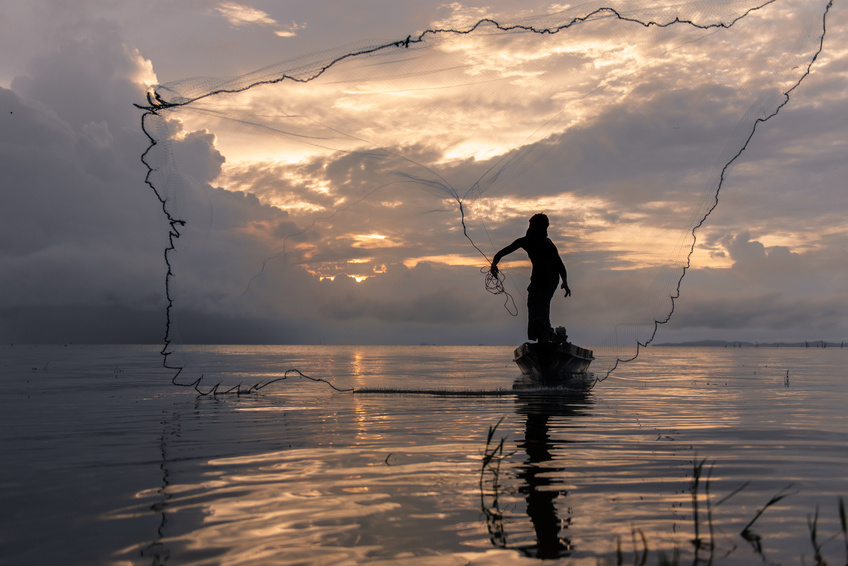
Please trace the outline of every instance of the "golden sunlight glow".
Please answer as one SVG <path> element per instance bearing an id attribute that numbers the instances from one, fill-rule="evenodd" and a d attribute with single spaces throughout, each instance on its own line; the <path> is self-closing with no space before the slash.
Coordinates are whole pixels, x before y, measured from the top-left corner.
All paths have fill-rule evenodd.
<path id="1" fill-rule="evenodd" d="M 437 263 L 452 266 L 472 266 L 477 267 L 486 262 L 479 256 L 475 256 L 455 254 L 447 254 L 445 255 L 433 255 L 408 258 L 403 260 L 403 264 L 408 268 L 412 269 L 420 263 L 424 262 Z"/>
<path id="2" fill-rule="evenodd" d="M 357 282 L 362 282 L 372 277 L 386 272 L 386 266 L 382 264 L 378 266 L 367 265 L 373 258 L 362 260 L 355 259 L 351 260 L 327 261 L 309 262 L 307 257 L 307 262 L 300 265 L 307 273 L 321 281 L 325 280 L 333 281 L 340 276 L 350 278 Z"/>
<path id="3" fill-rule="evenodd" d="M 593 93 L 599 87 L 606 93 L 619 88 L 622 96 L 630 92 L 630 80 L 600 81 L 610 68 L 619 69 L 621 79 L 643 54 L 636 48 L 593 36 L 574 41 L 564 35 L 541 44 L 530 41 L 505 48 L 494 44 L 488 35 L 445 38 L 436 44 L 436 50 L 449 54 L 447 63 L 430 71 L 416 74 L 414 70 L 428 61 L 410 62 L 400 69 L 402 80 L 389 71 L 376 70 L 367 60 L 350 60 L 308 88 L 256 88 L 238 96 L 240 108 L 261 117 L 262 127 L 251 127 L 249 122 L 229 121 L 222 117 L 236 111 L 236 99 L 218 98 L 215 106 L 192 116 L 183 112 L 185 118 L 198 121 L 189 128 L 206 127 L 231 133 L 220 147 L 230 161 L 241 163 L 251 160 L 297 162 L 305 159 L 371 147 L 403 147 L 411 134 L 444 152 L 441 160 L 487 159 L 501 155 L 534 139 L 562 132 L 599 114 L 598 102 Z M 557 89 L 572 94 L 560 96 L 544 86 L 549 73 L 561 74 L 562 65 L 574 70 L 557 83 Z M 588 56 L 595 57 L 594 66 L 584 64 Z M 461 103 L 473 95 L 474 103 Z"/>
<path id="4" fill-rule="evenodd" d="M 318 277 L 319 281 L 329 280 L 330 281 L 334 281 L 338 275 L 319 275 L 313 271 L 307 270 L 309 273 Z M 364 281 L 370 277 L 370 275 L 359 275 L 339 274 L 344 275 L 353 279 L 358 283 Z"/>
<path id="5" fill-rule="evenodd" d="M 568 210 L 568 219 L 579 218 L 583 222 L 591 222 L 591 218 L 599 218 L 614 206 L 606 199 L 598 197 L 577 196 L 569 192 L 565 192 L 558 195 L 532 198 L 483 198 L 476 200 L 471 209 L 471 215 L 485 217 L 488 222 L 499 223 L 514 220 L 518 218 L 527 218 L 536 213 L 557 210 Z M 551 217 L 551 221 L 554 225 L 561 218 Z"/>
<path id="6" fill-rule="evenodd" d="M 386 235 L 376 234 L 370 234 L 366 235 L 354 235 L 352 247 L 369 249 L 370 248 L 379 248 L 398 247 L 403 245 L 402 243 L 389 240 Z"/>
<path id="7" fill-rule="evenodd" d="M 514 140 L 503 140 L 499 143 L 495 144 L 491 143 L 485 143 L 481 140 L 474 139 L 465 141 L 449 148 L 444 151 L 444 159 L 439 162 L 443 163 L 447 163 L 471 158 L 475 161 L 482 161 L 496 157 L 507 153 L 514 148 Z"/>
<path id="8" fill-rule="evenodd" d="M 697 245 L 691 257 L 691 266 L 695 269 L 707 268 L 714 269 L 727 269 L 733 266 L 733 260 L 727 253 L 724 257 L 712 253 L 712 250 Z"/>
<path id="9" fill-rule="evenodd" d="M 323 194 L 330 194 L 330 188 L 328 184 L 324 181 L 315 181 L 309 185 L 309 189 L 316 192 Z"/>
<path id="10" fill-rule="evenodd" d="M 832 238 L 846 239 L 848 235 L 848 224 L 840 225 L 823 226 L 813 233 L 807 232 L 797 232 L 782 230 L 759 235 L 755 238 L 767 248 L 782 246 L 795 253 L 802 253 L 807 251 L 824 249 L 827 245 L 825 241 Z"/>
<path id="11" fill-rule="evenodd" d="M 303 213 L 317 212 L 324 211 L 325 207 L 312 203 L 297 200 L 296 196 L 280 197 L 275 196 L 265 199 L 260 199 L 268 204 L 282 210 L 293 211 Z"/>

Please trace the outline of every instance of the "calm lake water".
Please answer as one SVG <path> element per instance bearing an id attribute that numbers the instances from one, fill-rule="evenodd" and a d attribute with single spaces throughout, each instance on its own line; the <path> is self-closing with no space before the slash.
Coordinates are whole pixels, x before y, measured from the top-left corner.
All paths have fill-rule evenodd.
<path id="1" fill-rule="evenodd" d="M 839 518 L 839 499 L 848 497 L 848 348 L 651 348 L 580 398 L 536 392 L 473 396 L 336 392 L 326 385 L 294 376 L 248 396 L 198 397 L 193 390 L 173 386 L 154 346 L 4 346 L 0 351 L 3 465 L 0 469 L 0 564 L 532 564 L 549 557 L 563 564 L 616 564 L 618 547 L 626 564 L 638 563 L 647 546 L 647 565 L 679 552 L 681 565 L 712 559 L 715 564 L 815 564 L 812 522 L 821 553 L 832 565 L 846 562 L 846 546 Z M 272 379 L 291 367 L 347 388 L 508 390 L 518 373 L 510 347 L 191 347 L 186 355 L 196 369 L 206 368 L 233 383 Z M 742 537 L 743 528 L 777 495 L 786 495 L 765 510 Z M 503 440 L 503 449 L 483 467 L 484 457 Z M 703 461 L 699 483 L 692 489 L 698 463 Z M 487 448 L 487 432 L 497 426 Z"/>

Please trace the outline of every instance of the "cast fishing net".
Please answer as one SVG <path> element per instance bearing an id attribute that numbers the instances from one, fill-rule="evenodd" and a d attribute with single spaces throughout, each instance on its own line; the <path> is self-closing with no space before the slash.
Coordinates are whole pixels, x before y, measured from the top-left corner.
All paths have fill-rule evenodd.
<path id="1" fill-rule="evenodd" d="M 524 340 L 529 263 L 519 251 L 501 262 L 506 297 L 487 294 L 482 273 L 496 251 L 525 233 L 529 216 L 542 211 L 551 218 L 549 233 L 568 269 L 572 298 L 554 297 L 551 322 L 567 327 L 571 342 L 595 349 L 594 373 L 603 376 L 654 338 L 658 325 L 670 319 L 700 226 L 715 207 L 729 168 L 754 136 L 757 124 L 776 115 L 809 71 L 822 47 L 828 1 L 586 2 L 544 16 L 467 18 L 458 15 L 413 32 L 388 30 L 388 40 L 364 42 L 289 60 L 239 77 L 188 79 L 151 88 L 142 123 L 152 143 L 142 160 L 151 169 L 147 178 L 172 226 L 172 247 L 166 251 L 168 310 L 165 365 L 177 369 L 176 383 L 193 384 L 212 368 L 192 368 L 185 343 L 248 342 L 292 344 L 345 343 L 517 344 Z M 519 317 L 510 317 L 513 296 Z"/>

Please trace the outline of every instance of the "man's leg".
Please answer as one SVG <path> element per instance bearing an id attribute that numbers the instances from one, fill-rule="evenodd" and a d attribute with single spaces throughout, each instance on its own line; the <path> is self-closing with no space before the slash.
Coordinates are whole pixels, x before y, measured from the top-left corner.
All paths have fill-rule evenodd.
<path id="1" fill-rule="evenodd" d="M 529 340 L 538 340 L 539 338 L 538 334 L 539 322 L 537 291 L 532 285 L 528 289 L 527 307 L 528 309 L 528 326 L 527 335 Z"/>
<path id="2" fill-rule="evenodd" d="M 532 340 L 536 340 L 540 342 L 550 342 L 553 336 L 553 329 L 550 322 L 550 302 L 556 290 L 556 284 L 552 285 L 532 285 L 528 287 L 528 338 Z"/>

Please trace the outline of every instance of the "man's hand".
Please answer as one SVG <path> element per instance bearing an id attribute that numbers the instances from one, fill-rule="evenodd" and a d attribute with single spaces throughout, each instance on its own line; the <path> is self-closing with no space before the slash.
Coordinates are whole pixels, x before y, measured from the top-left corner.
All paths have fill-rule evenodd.
<path id="1" fill-rule="evenodd" d="M 568 283 L 563 282 L 561 288 L 565 290 L 565 297 L 569 297 L 571 295 L 571 291 L 567 284 Z"/>
<path id="2" fill-rule="evenodd" d="M 497 276 L 499 272 L 497 265 L 493 264 L 492 264 L 490 268 L 490 271 L 492 275 Z"/>

